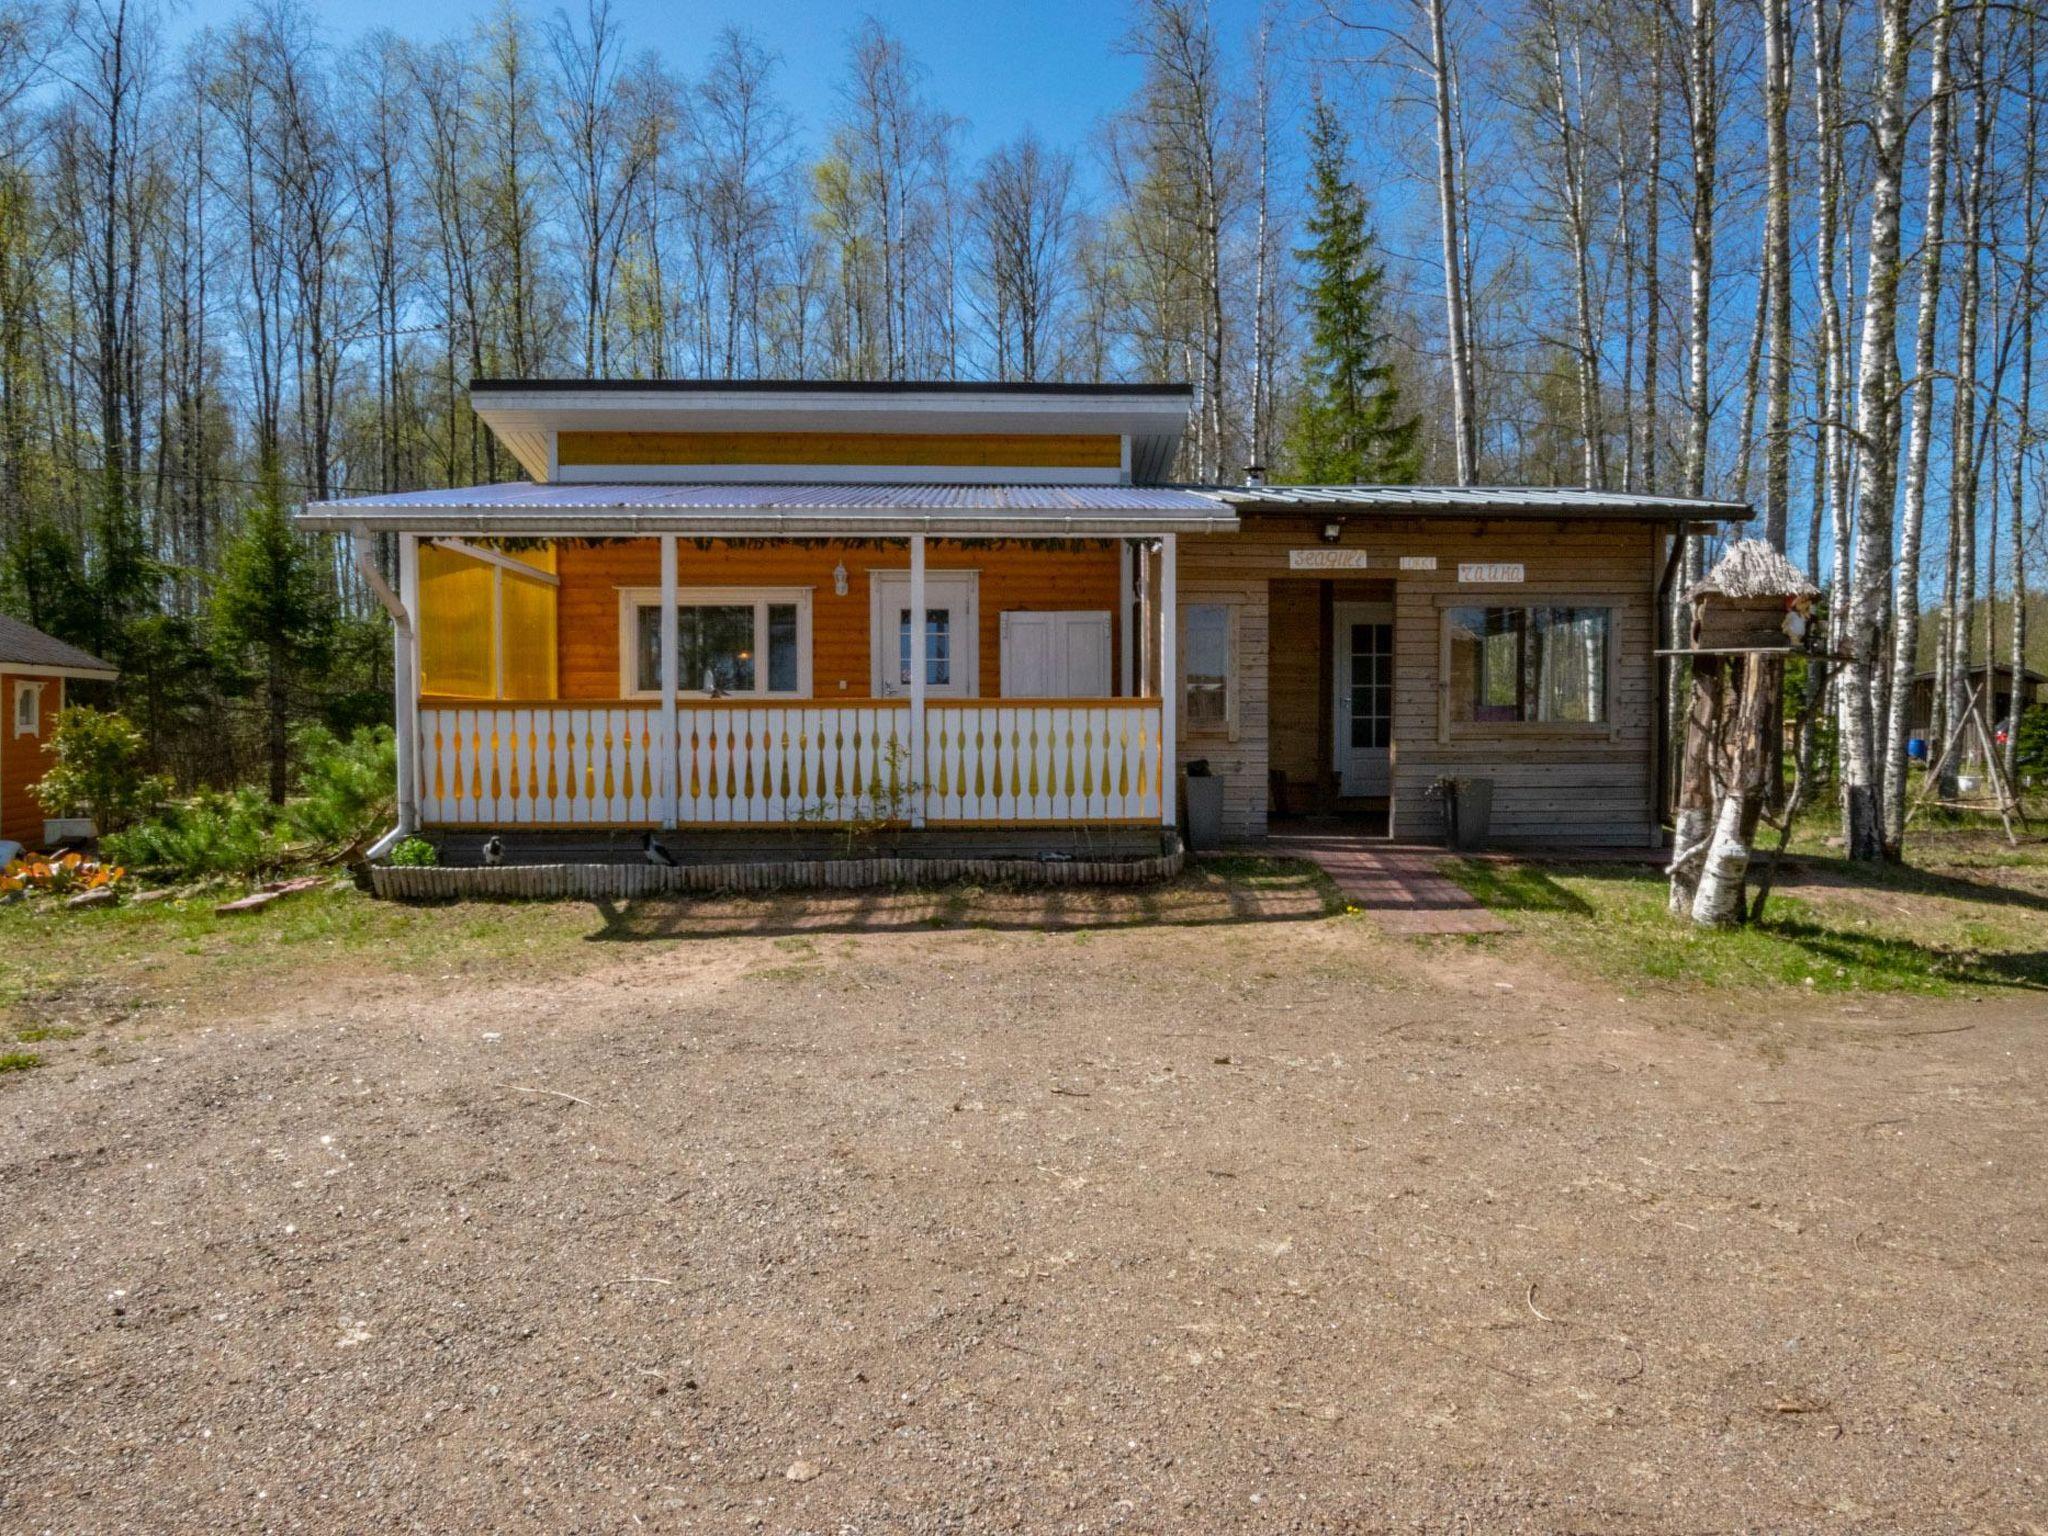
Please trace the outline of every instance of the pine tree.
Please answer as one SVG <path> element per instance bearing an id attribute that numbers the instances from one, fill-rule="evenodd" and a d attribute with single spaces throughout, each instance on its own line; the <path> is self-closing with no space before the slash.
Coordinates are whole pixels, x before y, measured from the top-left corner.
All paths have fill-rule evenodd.
<path id="1" fill-rule="evenodd" d="M 1369 226 L 1365 197 L 1349 176 L 1347 139 L 1332 107 L 1320 98 L 1314 104 L 1309 130 L 1311 212 L 1305 225 L 1314 243 L 1295 253 L 1310 271 L 1304 290 L 1311 340 L 1303 361 L 1304 389 L 1288 444 L 1299 478 L 1322 483 L 1413 483 L 1419 470 L 1418 417 L 1403 415 L 1381 318 L 1384 265 L 1374 258 L 1376 236 Z"/>
<path id="2" fill-rule="evenodd" d="M 262 698 L 271 801 L 281 804 L 286 796 L 291 713 L 295 701 L 314 688 L 332 652 L 336 615 L 312 547 L 290 525 L 273 481 L 246 511 L 239 530 L 225 548 L 211 606 L 213 637 L 225 673 Z"/>

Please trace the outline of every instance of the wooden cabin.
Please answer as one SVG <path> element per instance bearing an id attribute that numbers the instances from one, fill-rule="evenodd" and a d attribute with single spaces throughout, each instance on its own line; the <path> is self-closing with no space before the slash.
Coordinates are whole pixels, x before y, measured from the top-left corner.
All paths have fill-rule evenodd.
<path id="1" fill-rule="evenodd" d="M 2013 669 L 2008 661 L 1987 665 L 1981 663 L 1971 668 L 1965 687 L 1976 691 L 1976 711 L 1983 717 L 1988 735 L 1995 737 L 2012 717 L 2015 688 Z M 1912 679 L 1909 707 L 1909 734 L 1925 739 L 1932 732 L 1934 692 L 1937 676 L 1933 668 L 1917 672 Z M 2039 705 L 2048 694 L 2048 676 L 2028 666 L 2020 671 L 2017 689 L 2021 714 Z"/>
<path id="2" fill-rule="evenodd" d="M 1179 822 L 1182 764 L 1199 757 L 1225 782 L 1225 835 L 1255 842 L 1277 816 L 1323 811 L 1402 838 L 1431 835 L 1437 811 L 1422 789 L 1441 773 L 1493 774 L 1497 832 L 1533 840 L 1645 843 L 1657 836 L 1655 610 L 1673 575 L 1672 534 L 1748 515 L 1741 506 L 1588 492 L 1178 485 L 1167 480 L 1194 397 L 1185 386 L 478 381 L 471 401 L 528 481 L 310 505 L 301 525 L 351 536 L 397 627 L 402 826 L 406 829 L 679 828 L 670 843 L 695 847 L 755 829 L 887 824 L 911 834 L 995 829 L 1049 854 L 1117 835 L 1154 846 Z M 376 535 L 396 536 L 398 579 L 386 585 L 370 557 Z"/>
<path id="3" fill-rule="evenodd" d="M 67 684 L 74 681 L 110 681 L 118 675 L 113 667 L 86 652 L 15 619 L 0 614 L 0 738 L 0 840 L 39 850 L 45 843 L 45 813 L 31 790 L 51 766 L 44 748 L 52 736 L 56 714 L 65 706 Z"/>

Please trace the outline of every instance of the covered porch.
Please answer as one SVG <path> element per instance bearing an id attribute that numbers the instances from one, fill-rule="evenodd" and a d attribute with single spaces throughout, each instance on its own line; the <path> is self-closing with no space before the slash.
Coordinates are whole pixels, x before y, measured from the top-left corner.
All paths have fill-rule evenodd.
<path id="1" fill-rule="evenodd" d="M 1214 500 L 1160 487 L 515 486 L 376 498 L 307 511 L 346 520 L 360 566 L 395 623 L 400 836 L 422 833 L 578 845 L 562 834 L 661 832 L 678 859 L 766 856 L 761 833 L 796 848 L 836 829 L 951 845 L 989 836 L 1007 853 L 1083 853 L 1172 828 L 1178 819 L 1174 632 L 1179 534 L 1232 523 Z M 378 533 L 395 537 L 397 582 L 389 583 L 375 557 Z"/>

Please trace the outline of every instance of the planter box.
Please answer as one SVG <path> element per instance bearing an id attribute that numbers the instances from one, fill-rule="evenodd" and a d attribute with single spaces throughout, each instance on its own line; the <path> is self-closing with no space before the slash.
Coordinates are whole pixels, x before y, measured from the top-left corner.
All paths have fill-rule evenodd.
<path id="1" fill-rule="evenodd" d="M 50 848 L 55 848 L 89 842 L 97 836 L 96 826 L 90 817 L 47 818 L 42 826 L 45 845 Z"/>

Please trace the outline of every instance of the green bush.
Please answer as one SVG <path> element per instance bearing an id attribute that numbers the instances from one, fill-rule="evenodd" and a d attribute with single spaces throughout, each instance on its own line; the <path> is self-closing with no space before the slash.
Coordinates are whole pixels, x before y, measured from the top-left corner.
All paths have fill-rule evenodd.
<path id="1" fill-rule="evenodd" d="M 131 869 L 169 878 L 195 878 L 211 875 L 251 876 L 269 873 L 285 865 L 318 859 L 355 845 L 392 816 L 396 752 L 390 727 L 361 728 L 344 743 L 320 728 L 310 728 L 298 738 L 302 793 L 280 808 L 253 787 L 201 793 L 187 800 L 163 805 L 152 815 L 103 841 L 109 855 Z"/>
<path id="2" fill-rule="evenodd" d="M 212 875 L 250 876 L 270 872 L 286 862 L 288 842 L 281 824 L 282 815 L 259 790 L 247 786 L 231 791 L 206 791 L 188 800 L 164 805 L 155 815 L 102 841 L 108 855 L 127 868 L 159 876 L 190 879 Z"/>
<path id="3" fill-rule="evenodd" d="M 2022 714 L 2017 731 L 2016 754 L 2020 772 L 2038 776 L 2048 774 L 2048 703 L 2031 707 Z"/>
<path id="4" fill-rule="evenodd" d="M 396 777 L 395 738 L 390 726 L 360 727 L 344 742 L 321 727 L 310 727 L 299 733 L 295 746 L 300 763 L 300 795 L 284 807 L 284 824 L 294 838 L 319 850 L 341 850 L 364 840 L 393 819 Z"/>
<path id="5" fill-rule="evenodd" d="M 84 706 L 70 706 L 56 715 L 51 737 L 44 749 L 54 762 L 33 790 L 46 813 L 53 816 L 90 816 L 102 833 L 117 831 L 164 800 L 168 791 L 165 783 L 142 774 L 143 738 L 133 725 L 118 712 L 104 712 Z"/>
<path id="6" fill-rule="evenodd" d="M 403 867 L 430 867 L 438 864 L 438 855 L 435 846 L 429 841 L 416 836 L 403 839 L 390 852 L 390 864 Z"/>

